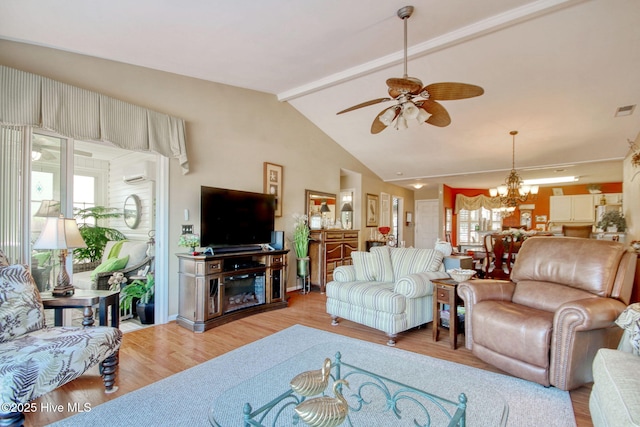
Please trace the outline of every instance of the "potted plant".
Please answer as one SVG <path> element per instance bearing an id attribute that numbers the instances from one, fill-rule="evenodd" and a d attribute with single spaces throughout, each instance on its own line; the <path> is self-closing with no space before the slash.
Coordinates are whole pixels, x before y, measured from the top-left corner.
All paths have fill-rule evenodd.
<path id="1" fill-rule="evenodd" d="M 128 311 L 130 310 L 135 300 L 138 300 L 136 306 L 136 310 L 142 324 L 154 324 L 154 295 L 155 283 L 153 274 L 148 273 L 146 280 L 136 279 L 121 289 L 120 294 L 120 306 L 121 310 Z"/>
<path id="2" fill-rule="evenodd" d="M 600 220 L 597 225 L 602 230 L 610 232 L 624 232 L 626 229 L 626 220 L 621 212 L 617 210 L 612 210 L 605 213 Z"/>
<path id="3" fill-rule="evenodd" d="M 294 227 L 293 238 L 294 248 L 297 260 L 297 275 L 300 277 L 308 277 L 308 272 L 309 261 L 308 252 L 308 245 L 310 238 L 310 231 L 306 215 L 294 214 Z"/>
<path id="4" fill-rule="evenodd" d="M 95 206 L 90 208 L 74 210 L 74 215 L 79 221 L 79 231 L 85 242 L 88 247 L 74 249 L 74 256 L 76 261 L 85 262 L 101 262 L 106 243 L 111 240 L 123 240 L 126 238 L 124 234 L 118 230 L 111 228 L 99 226 L 100 220 L 121 217 L 123 213 L 115 212 L 117 208 L 109 208 L 101 206 Z M 87 222 L 92 217 L 93 221 Z"/>

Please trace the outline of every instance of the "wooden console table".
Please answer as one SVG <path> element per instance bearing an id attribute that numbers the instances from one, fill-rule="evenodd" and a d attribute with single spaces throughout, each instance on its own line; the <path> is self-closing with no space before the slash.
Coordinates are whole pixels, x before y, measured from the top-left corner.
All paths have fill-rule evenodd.
<path id="1" fill-rule="evenodd" d="M 46 292 L 40 293 L 44 309 L 55 309 L 54 322 L 55 326 L 62 326 L 62 317 L 64 309 L 73 308 L 83 308 L 83 326 L 91 326 L 94 324 L 93 311 L 94 306 L 98 305 L 99 325 L 119 328 L 119 291 L 86 290 L 80 289 L 75 289 L 74 295 L 55 297 L 51 295 L 51 292 Z M 109 310 L 111 314 L 111 320 L 109 323 Z"/>

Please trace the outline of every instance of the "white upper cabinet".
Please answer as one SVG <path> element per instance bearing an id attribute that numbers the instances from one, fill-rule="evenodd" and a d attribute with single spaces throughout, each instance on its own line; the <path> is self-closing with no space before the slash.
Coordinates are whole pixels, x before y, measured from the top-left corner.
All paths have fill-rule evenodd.
<path id="1" fill-rule="evenodd" d="M 550 196 L 550 221 L 555 222 L 592 222 L 595 220 L 594 199 L 593 195 L 589 194 L 585 195 Z"/>

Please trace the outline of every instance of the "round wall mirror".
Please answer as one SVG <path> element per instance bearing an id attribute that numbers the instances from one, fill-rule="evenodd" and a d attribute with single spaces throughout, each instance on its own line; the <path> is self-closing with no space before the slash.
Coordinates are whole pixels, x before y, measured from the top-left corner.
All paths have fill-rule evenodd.
<path id="1" fill-rule="evenodd" d="M 134 229 L 139 225 L 141 217 L 141 201 L 137 195 L 131 195 L 126 198 L 124 205 L 124 213 L 123 218 L 125 223 L 129 228 Z"/>

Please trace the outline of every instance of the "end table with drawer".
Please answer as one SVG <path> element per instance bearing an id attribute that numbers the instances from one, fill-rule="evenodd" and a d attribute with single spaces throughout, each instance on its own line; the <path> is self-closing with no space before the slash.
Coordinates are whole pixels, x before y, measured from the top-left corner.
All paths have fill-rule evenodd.
<path id="1" fill-rule="evenodd" d="M 437 343 L 441 319 L 441 305 L 448 305 L 450 314 L 449 323 L 449 336 L 451 349 L 457 349 L 457 339 L 459 322 L 458 315 L 458 307 L 463 307 L 463 302 L 457 294 L 457 288 L 458 282 L 450 278 L 448 279 L 436 279 L 432 280 L 434 287 L 433 310 L 433 341 Z"/>

